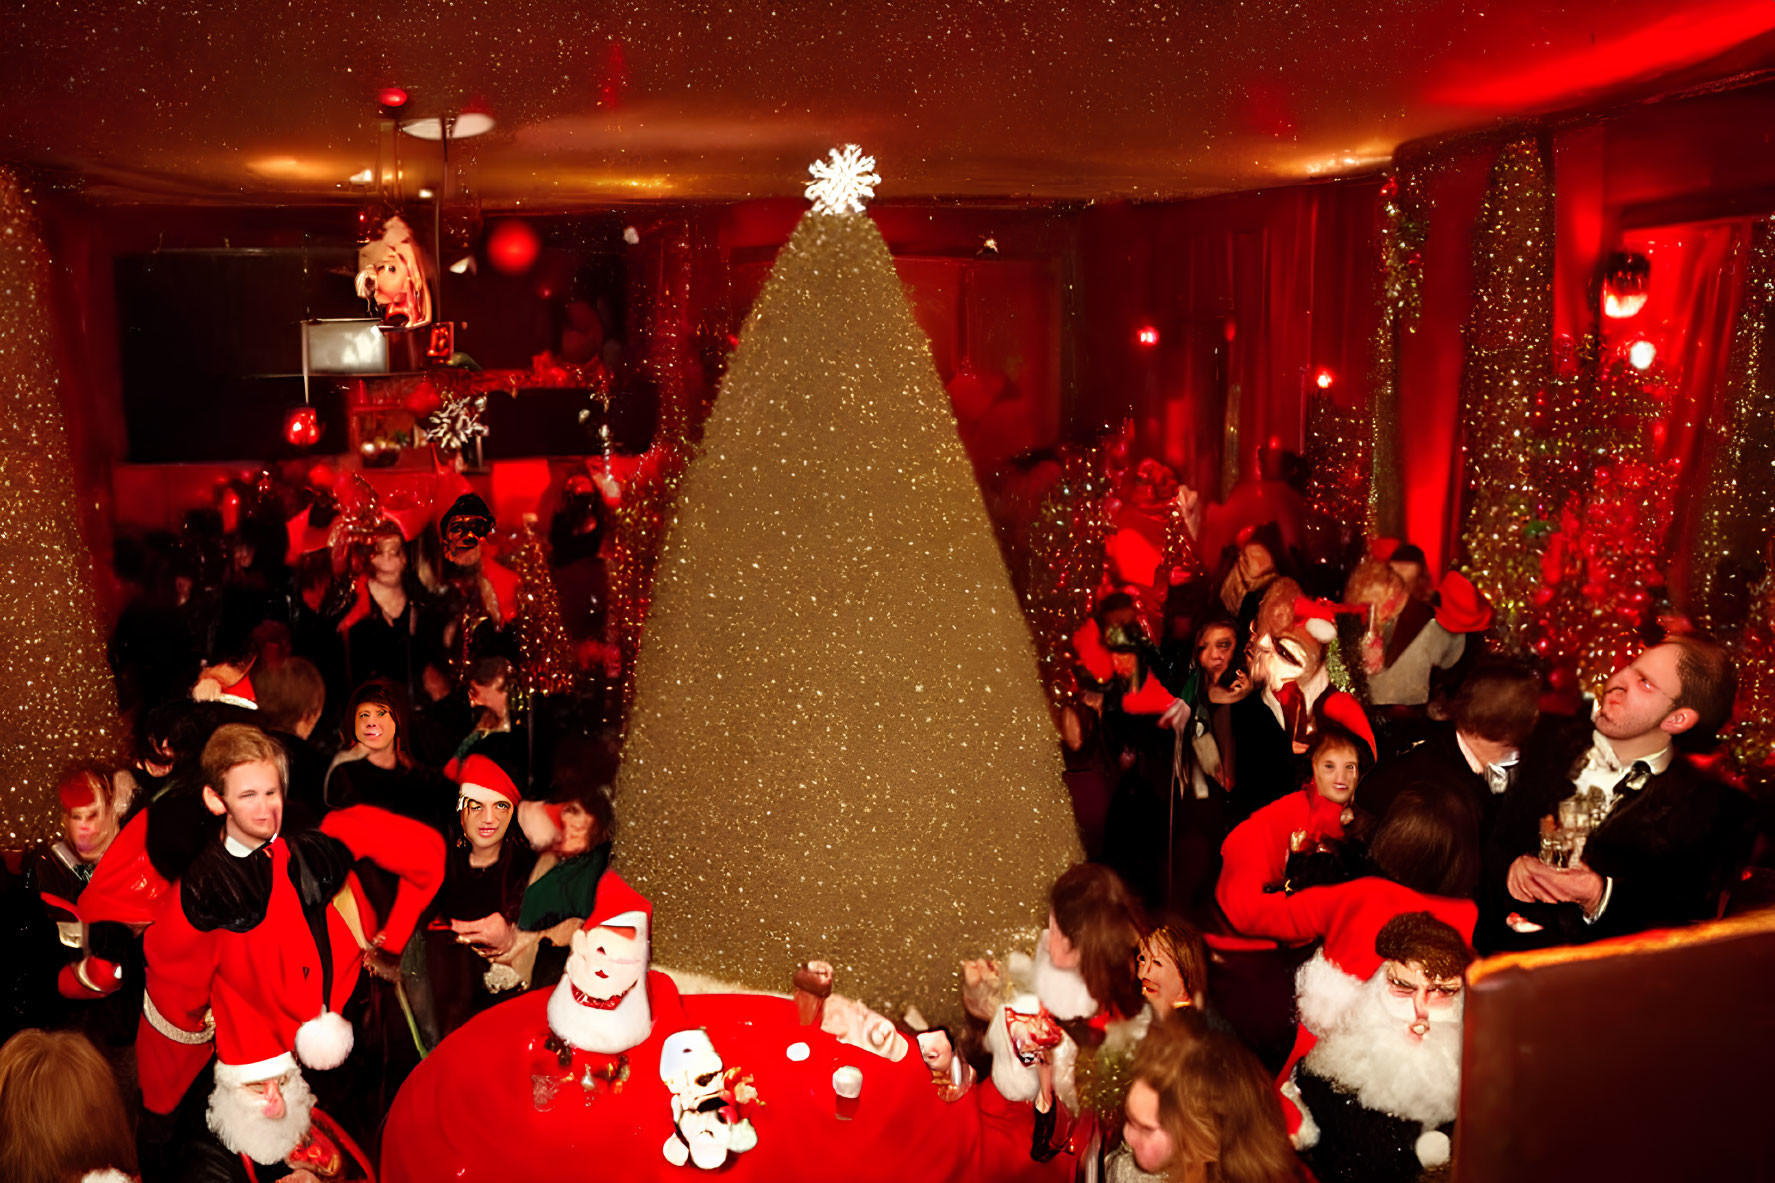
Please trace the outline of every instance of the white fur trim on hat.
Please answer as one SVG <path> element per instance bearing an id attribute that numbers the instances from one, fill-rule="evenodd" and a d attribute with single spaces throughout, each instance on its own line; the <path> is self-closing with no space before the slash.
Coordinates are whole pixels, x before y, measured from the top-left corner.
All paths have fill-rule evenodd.
<path id="1" fill-rule="evenodd" d="M 1325 958 L 1322 950 L 1301 966 L 1296 975 L 1297 1003 L 1301 1022 L 1314 1034 L 1324 1034 L 1355 1004 L 1362 994 L 1365 982 L 1342 970 Z"/>
<path id="2" fill-rule="evenodd" d="M 1328 644 L 1337 637 L 1336 626 L 1331 622 L 1317 617 L 1307 619 L 1304 626 L 1310 636 L 1324 644 Z"/>
<path id="3" fill-rule="evenodd" d="M 296 1067 L 296 1060 L 290 1053 L 285 1052 L 265 1060 L 242 1065 L 233 1065 L 217 1060 L 214 1070 L 215 1078 L 219 1083 L 235 1086 L 257 1083 L 277 1077 Z"/>
<path id="4" fill-rule="evenodd" d="M 512 804 L 511 799 L 496 789 L 475 784 L 465 783 L 459 786 L 459 794 L 460 798 L 471 800 L 490 806 L 503 802 Z"/>
<path id="5" fill-rule="evenodd" d="M 586 928 L 599 927 L 633 927 L 645 930 L 647 919 L 646 913 L 639 910 L 628 910 L 606 918 L 600 918 L 587 925 Z"/>
<path id="6" fill-rule="evenodd" d="M 350 1053 L 354 1044 L 354 1034 L 351 1024 L 337 1013 L 327 1010 L 320 1015 L 300 1025 L 295 1036 L 296 1052 L 303 1064 L 322 1070 L 338 1067 Z"/>
<path id="7" fill-rule="evenodd" d="M 81 1177 L 79 1183 L 134 1183 L 133 1179 L 120 1170 L 113 1168 L 89 1171 Z"/>
<path id="8" fill-rule="evenodd" d="M 1447 1163 L 1451 1156 L 1451 1142 L 1448 1136 L 1439 1130 L 1430 1130 L 1423 1133 L 1416 1139 L 1415 1146 L 1416 1155 L 1421 1165 L 1427 1168 L 1437 1167 Z"/>

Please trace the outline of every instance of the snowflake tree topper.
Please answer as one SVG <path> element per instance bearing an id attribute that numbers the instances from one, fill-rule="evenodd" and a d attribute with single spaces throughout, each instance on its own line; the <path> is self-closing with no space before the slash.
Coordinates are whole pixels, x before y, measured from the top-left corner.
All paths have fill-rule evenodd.
<path id="1" fill-rule="evenodd" d="M 429 441 L 447 449 L 461 451 L 477 438 L 486 436 L 489 432 L 487 425 L 480 420 L 486 406 L 485 394 L 469 394 L 458 397 L 446 397 L 440 409 L 426 417 L 423 426 L 424 434 Z"/>
<path id="2" fill-rule="evenodd" d="M 808 171 L 815 179 L 805 184 L 805 196 L 812 204 L 813 212 L 819 214 L 861 213 L 864 209 L 864 199 L 873 198 L 875 185 L 880 183 L 881 177 L 874 172 L 875 157 L 863 155 L 859 146 L 848 144 L 828 152 L 829 160 L 812 162 Z"/>

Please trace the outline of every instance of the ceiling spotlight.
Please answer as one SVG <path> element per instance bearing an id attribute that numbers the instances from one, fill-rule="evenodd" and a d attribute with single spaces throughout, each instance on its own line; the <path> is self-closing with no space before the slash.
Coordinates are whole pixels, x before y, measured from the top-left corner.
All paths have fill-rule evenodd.
<path id="1" fill-rule="evenodd" d="M 367 185 L 373 183 L 374 177 L 374 171 L 370 168 L 366 168 L 348 177 L 350 183 L 358 185 Z"/>
<path id="2" fill-rule="evenodd" d="M 403 107 L 408 101 L 409 96 L 405 90 L 399 87 L 390 86 L 380 89 L 377 93 L 377 101 L 380 106 L 387 109 L 397 109 Z"/>
<path id="3" fill-rule="evenodd" d="M 1642 338 L 1631 342 L 1627 349 L 1629 363 L 1637 370 L 1644 371 L 1650 368 L 1656 359 L 1657 353 L 1656 346 L 1650 341 Z"/>
<path id="4" fill-rule="evenodd" d="M 1159 333 L 1156 327 L 1149 325 L 1145 325 L 1138 330 L 1136 336 L 1137 342 L 1144 347 L 1152 348 L 1159 343 Z"/>
<path id="5" fill-rule="evenodd" d="M 434 191 L 427 187 L 423 187 L 418 190 L 418 197 L 422 200 L 428 200 L 434 197 Z"/>

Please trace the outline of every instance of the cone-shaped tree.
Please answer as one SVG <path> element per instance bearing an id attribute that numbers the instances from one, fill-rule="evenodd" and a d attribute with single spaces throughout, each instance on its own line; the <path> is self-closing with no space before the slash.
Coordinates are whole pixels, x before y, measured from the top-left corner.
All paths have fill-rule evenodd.
<path id="1" fill-rule="evenodd" d="M 0 320 L 6 327 L 0 354 L 0 490 L 6 502 L 6 526 L 0 533 L 0 570 L 7 574 L 0 607 L 0 713 L 9 740 L 0 751 L 0 844 L 17 845 L 53 834 L 59 815 L 55 787 L 63 765 L 78 758 L 110 758 L 117 754 L 118 705 L 108 664 L 88 550 L 82 538 L 67 435 L 58 389 L 59 375 L 51 312 L 52 266 L 28 195 L 14 171 L 0 168 Z"/>
<path id="2" fill-rule="evenodd" d="M 763 989 L 786 990 L 797 961 L 821 957 L 835 964 L 839 990 L 885 1007 L 913 1002 L 941 1014 L 954 1008 L 957 959 L 1029 944 L 1046 918 L 1045 890 L 1079 851 L 1033 652 L 941 383 L 877 226 L 864 214 L 813 211 L 797 226 L 747 321 L 683 489 L 663 553 L 639 663 L 634 717 L 617 786 L 618 868 L 655 903 L 655 960 Z"/>

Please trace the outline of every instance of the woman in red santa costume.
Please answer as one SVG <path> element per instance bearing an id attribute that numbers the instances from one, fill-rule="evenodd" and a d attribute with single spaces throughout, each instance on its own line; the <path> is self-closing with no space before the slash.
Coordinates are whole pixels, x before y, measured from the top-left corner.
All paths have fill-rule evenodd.
<path id="1" fill-rule="evenodd" d="M 1375 938 L 1386 923 L 1399 913 L 1426 912 L 1456 930 L 1470 944 L 1478 912 L 1471 898 L 1478 876 L 1477 824 L 1464 798 L 1407 788 L 1397 797 L 1371 838 L 1367 852 L 1376 874 L 1338 884 L 1311 888 L 1291 894 L 1265 891 L 1259 876 L 1237 870 L 1230 859 L 1216 894 L 1229 921 L 1239 933 L 1299 945 L 1323 939 L 1323 960 L 1357 979 L 1368 980 L 1380 966 L 1381 958 L 1374 951 Z M 1304 1024 L 1297 1031 L 1293 1052 L 1278 1079 L 1287 1083 L 1296 1064 L 1313 1047 L 1314 1035 Z M 1284 1106 L 1291 1134 L 1300 1127 L 1299 1111 L 1291 1103 Z"/>
<path id="2" fill-rule="evenodd" d="M 218 1056 L 208 1124 L 225 1147 L 259 1164 L 281 1164 L 311 1141 L 300 1064 L 323 1070 L 343 1064 L 353 1045 L 351 1026 L 339 1015 L 363 962 L 387 975 L 442 878 L 444 844 L 432 828 L 374 807 L 335 810 L 317 831 L 281 835 L 285 769 L 283 749 L 257 728 L 236 724 L 220 727 L 203 750 L 204 804 L 222 820 L 221 831 L 163 899 L 146 937 L 147 975 L 144 1019 L 177 1046 L 199 1046 L 212 1026 Z M 384 924 L 379 924 L 351 877 L 352 863 L 366 857 L 400 877 L 400 887 Z M 144 1103 L 154 1112 L 169 1113 L 192 1082 L 191 1075 L 143 1074 Z"/>

